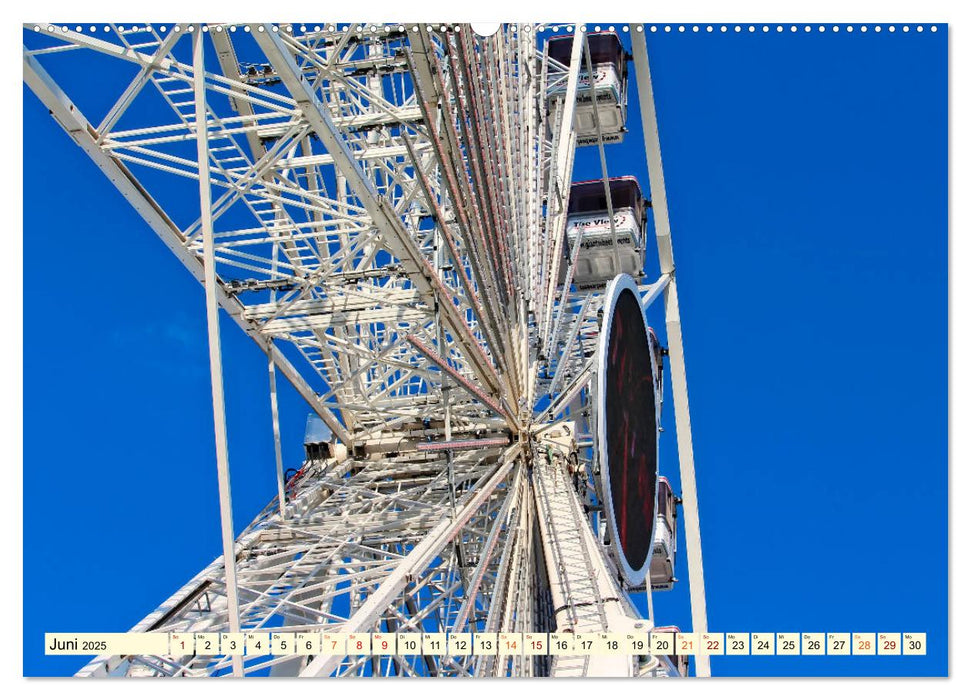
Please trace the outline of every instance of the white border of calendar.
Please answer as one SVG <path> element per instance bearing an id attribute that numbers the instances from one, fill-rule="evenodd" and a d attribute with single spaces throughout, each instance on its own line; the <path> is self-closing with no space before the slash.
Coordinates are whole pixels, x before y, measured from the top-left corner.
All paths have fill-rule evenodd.
<path id="1" fill-rule="evenodd" d="M 609 9 L 614 20 L 687 21 L 708 22 L 717 17 L 734 21 L 813 22 L 894 22 L 919 17 L 956 26 L 965 37 L 969 32 L 966 8 L 951 0 L 865 2 L 848 0 L 815 0 L 797 7 L 768 0 L 736 0 L 730 4 L 713 0 L 697 0 L 691 3 L 661 3 L 620 2 Z M 186 0 L 174 0 L 151 6 L 108 0 L 85 5 L 59 0 L 9 4 L 3 8 L 9 32 L 40 13 L 53 17 L 67 17 L 83 22 L 108 16 L 120 21 L 172 21 L 174 17 L 197 17 L 200 5 Z M 446 16 L 453 21 L 532 20 L 564 15 L 592 21 L 608 10 L 601 5 L 571 0 L 526 3 L 504 0 L 459 6 L 445 0 L 427 0 L 416 7 L 409 21 L 429 21 Z M 5 385 L 15 389 L 4 394 L 8 419 L 0 422 L 0 437 L 8 447 L 10 491 L 23 493 L 22 475 L 15 465 L 23 460 L 22 390 L 23 342 L 22 323 L 15 312 L 8 321 L 8 340 L 2 351 Z M 735 691 L 750 698 L 778 698 L 783 692 L 786 700 L 819 699 L 820 693 L 867 693 L 855 679 L 825 679 L 825 685 L 772 678 L 735 680 Z M 971 115 L 968 101 L 971 45 L 955 40 L 951 47 L 951 123 L 969 122 Z M 23 600 L 23 499 L 12 497 L 12 507 L 4 510 L 5 528 L 18 550 L 17 567 L 0 585 L 7 601 Z M 965 543 L 971 539 L 970 517 L 966 509 L 954 511 L 949 530 L 949 591 L 968 587 L 967 554 L 962 559 L 953 544 L 956 533 Z M 26 679 L 22 676 L 24 643 L 16 631 L 3 637 L 7 667 L 2 687 L 31 682 L 36 693 L 46 679 Z M 210 0 L 205 11 L 250 22 L 267 18 L 267 5 L 261 2 Z M 950 665 L 950 659 L 964 660 L 968 646 L 961 635 L 952 633 L 956 623 L 964 630 L 969 606 L 949 606 L 947 643 L 949 664 L 962 680 L 969 673 Z M 943 685 L 933 678 L 909 681 L 903 688 L 896 678 L 873 678 L 866 682 L 912 696 L 926 688 L 939 697 L 955 693 L 960 682 Z M 959 389 L 953 400 L 953 425 L 969 424 L 968 398 L 971 394 L 971 371 L 955 362 L 952 387 Z M 951 154 L 951 193 L 968 191 L 967 165 L 971 160 L 968 138 L 955 139 Z M 71 686 L 72 698 L 104 700 L 115 692 L 124 698 L 131 694 L 125 684 L 90 682 Z M 22 255 L 5 257 L 6 269 L 0 279 L 6 300 L 22 300 Z M 453 686 L 418 680 L 394 686 L 401 697 L 445 697 Z M 952 354 L 966 357 L 971 349 L 971 317 L 953 314 Z M 581 696 L 587 700 L 597 687 L 616 693 L 615 681 L 557 685 L 557 699 Z M 952 297 L 962 309 L 971 307 L 971 275 L 951 274 Z M 951 231 L 968 230 L 967 199 L 951 198 Z M 954 464 L 968 464 L 970 434 L 955 430 L 952 457 Z M 494 684 L 463 684 L 463 700 L 496 699 Z M 968 241 L 952 235 L 953 273 L 971 260 Z M 336 4 L 325 8 L 333 21 L 352 21 L 361 13 L 358 4 Z M 372 0 L 367 7 L 369 16 L 399 16 L 400 4 L 385 0 Z M 171 696 L 167 684 L 139 684 L 140 700 Z M 679 687 L 679 698 L 709 697 L 707 683 Z M 320 11 L 320 5 L 290 1 L 285 12 L 307 16 Z M 199 694 L 211 695 L 211 690 L 202 684 L 179 685 L 180 700 Z M 19 64 L 13 59 L 3 64 L 9 86 L 21 80 Z M 22 110 L 14 108 L 7 116 L 9 133 L 21 133 Z M 955 472 L 950 480 L 949 508 L 958 501 L 953 491 L 968 480 Z M 267 691 L 233 686 L 234 699 Z M 22 609 L 14 603 L 11 627 L 22 627 Z M 23 218 L 22 197 L 11 197 L 16 217 Z M 22 157 L 22 144 L 12 138 L 11 149 Z M 20 687 L 11 696 L 24 694 Z M 20 49 L 11 41 L 11 51 Z"/>

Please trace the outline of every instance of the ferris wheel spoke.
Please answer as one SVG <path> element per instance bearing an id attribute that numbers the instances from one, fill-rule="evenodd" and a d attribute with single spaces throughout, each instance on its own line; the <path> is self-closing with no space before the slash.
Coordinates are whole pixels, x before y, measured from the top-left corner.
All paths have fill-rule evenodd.
<path id="1" fill-rule="evenodd" d="M 257 40 L 286 87 L 301 107 L 304 115 L 324 143 L 348 184 L 382 234 L 383 241 L 402 263 L 411 280 L 424 295 L 436 300 L 459 344 L 473 367 L 480 382 L 498 392 L 499 385 L 495 369 L 452 300 L 439 274 L 419 249 L 398 218 L 389 210 L 387 202 L 380 197 L 374 185 L 365 175 L 351 153 L 342 135 L 306 80 L 299 72 L 291 55 L 285 50 L 283 41 L 268 30 L 257 35 Z"/>

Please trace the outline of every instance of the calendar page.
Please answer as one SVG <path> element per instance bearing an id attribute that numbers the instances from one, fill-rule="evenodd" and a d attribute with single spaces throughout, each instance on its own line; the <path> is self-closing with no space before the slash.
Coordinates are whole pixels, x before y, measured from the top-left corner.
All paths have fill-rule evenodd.
<path id="1" fill-rule="evenodd" d="M 900 16 L 780 22 L 788 13 L 722 5 L 669 22 L 674 7 L 511 8 L 499 22 L 473 22 L 471 7 L 445 7 L 437 22 L 407 6 L 333 8 L 284 3 L 247 17 L 230 8 L 194 7 L 162 21 L 133 21 L 130 9 L 81 21 L 23 23 L 23 676 L 134 677 L 446 677 L 450 678 L 927 677 L 948 676 L 948 22 L 918 6 Z"/>

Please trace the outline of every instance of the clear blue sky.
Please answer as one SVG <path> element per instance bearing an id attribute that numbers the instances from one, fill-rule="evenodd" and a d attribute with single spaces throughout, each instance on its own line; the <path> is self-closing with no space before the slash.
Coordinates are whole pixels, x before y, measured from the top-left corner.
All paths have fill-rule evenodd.
<path id="1" fill-rule="evenodd" d="M 715 657 L 712 672 L 721 675 L 942 675 L 947 673 L 947 31 L 934 33 L 657 33 L 649 37 L 681 299 L 704 543 L 710 629 L 718 631 L 926 631 L 927 657 Z M 132 626 L 220 552 L 203 291 L 25 87 L 24 92 L 24 671 L 28 676 L 73 674 L 79 659 L 41 655 L 44 631 L 123 631 Z M 228 320 L 223 331 L 234 509 L 238 532 L 275 493 L 265 358 Z M 289 385 L 280 384 L 285 465 L 299 464 L 306 407 Z M 646 186 L 639 122 L 632 120 L 625 147 L 608 147 L 611 173 L 637 175 Z M 691 628 L 686 585 L 654 598 L 658 623 Z M 677 487 L 671 403 L 667 401 L 661 468 Z M 576 180 L 599 176 L 595 150 L 578 153 Z M 109 105 L 127 80 L 106 91 L 89 84 L 92 101 Z M 87 76 L 54 73 L 66 85 L 79 85 Z"/>

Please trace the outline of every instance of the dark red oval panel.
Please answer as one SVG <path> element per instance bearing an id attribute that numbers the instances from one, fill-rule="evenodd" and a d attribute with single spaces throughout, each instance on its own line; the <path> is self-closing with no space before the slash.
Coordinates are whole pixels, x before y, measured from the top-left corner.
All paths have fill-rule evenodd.
<path id="1" fill-rule="evenodd" d="M 657 430 L 654 383 L 650 346 L 639 299 L 630 289 L 623 289 L 616 300 L 607 348 L 605 376 L 605 412 L 608 467 L 611 499 L 619 545 L 630 567 L 636 572 L 642 568 L 651 554 L 651 538 L 656 508 L 657 474 Z"/>

